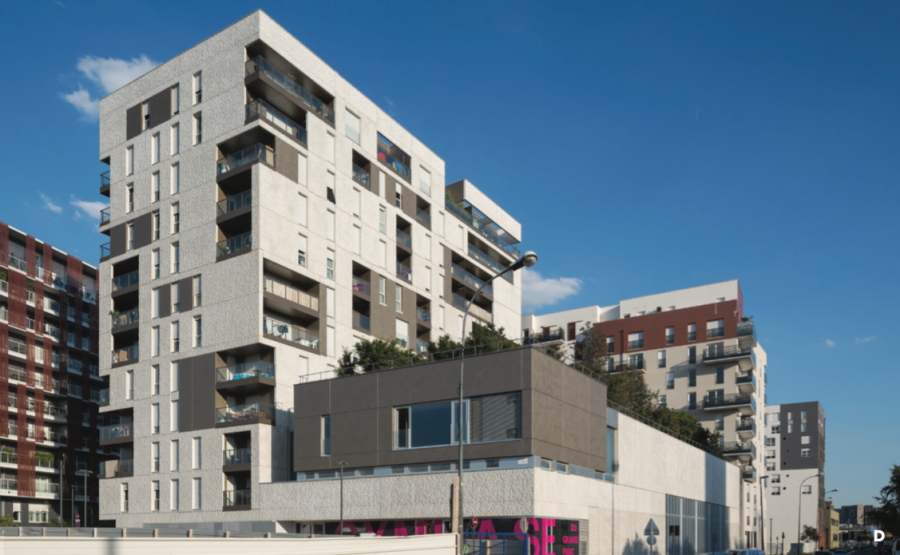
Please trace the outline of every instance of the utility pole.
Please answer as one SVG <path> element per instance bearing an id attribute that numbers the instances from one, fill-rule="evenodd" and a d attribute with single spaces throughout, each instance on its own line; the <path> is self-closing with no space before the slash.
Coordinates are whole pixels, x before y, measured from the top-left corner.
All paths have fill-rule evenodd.
<path id="1" fill-rule="evenodd" d="M 60 477 L 59 492 L 60 490 L 60 507 L 59 522 L 60 528 L 63 524 L 64 502 L 64 482 L 63 484 L 64 476 L 66 456 L 65 453 L 61 454 L 60 469 L 59 475 Z"/>
<path id="2" fill-rule="evenodd" d="M 88 495 L 88 486 L 87 479 L 89 474 L 93 474 L 93 472 L 85 468 L 84 473 L 84 510 L 83 521 L 85 525 L 84 527 L 87 528 L 87 517 Z"/>
<path id="3" fill-rule="evenodd" d="M 344 520 L 343 515 L 343 487 L 344 471 L 344 467 L 347 463 L 344 461 L 339 461 L 340 471 L 340 514 L 339 535 L 343 535 L 343 524 Z"/>

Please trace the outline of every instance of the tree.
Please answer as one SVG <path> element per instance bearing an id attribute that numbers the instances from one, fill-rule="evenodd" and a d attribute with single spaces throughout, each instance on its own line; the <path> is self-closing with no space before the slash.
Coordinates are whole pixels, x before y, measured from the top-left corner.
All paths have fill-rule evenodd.
<path id="1" fill-rule="evenodd" d="M 17 523 L 13 519 L 11 516 L 5 515 L 0 515 L 0 527 L 16 527 Z"/>
<path id="2" fill-rule="evenodd" d="M 496 328 L 494 324 L 490 323 L 483 325 L 476 321 L 474 323 L 471 331 L 466 339 L 466 354 L 469 355 L 501 351 L 519 347 L 519 345 L 505 336 L 505 332 L 504 328 Z"/>
<path id="3" fill-rule="evenodd" d="M 356 369 L 360 367 L 363 373 L 410 365 L 413 361 L 413 352 L 402 346 L 397 339 L 387 341 L 380 339 L 358 341 L 353 350 L 345 348 L 339 361 L 339 368 L 336 373 L 339 377 L 357 373 Z"/>
<path id="4" fill-rule="evenodd" d="M 811 542 L 816 543 L 819 541 L 820 535 L 817 529 L 813 527 L 808 525 L 803 525 L 803 532 L 801 536 L 801 541 L 806 542 Z"/>
<path id="5" fill-rule="evenodd" d="M 658 403 L 658 393 L 650 390 L 639 371 L 629 366 L 618 372 L 612 374 L 600 369 L 601 380 L 607 384 L 607 399 L 649 419 L 654 419 L 654 413 Z"/>
<path id="6" fill-rule="evenodd" d="M 893 465 L 891 469 L 888 484 L 880 490 L 880 495 L 874 498 L 880 503 L 879 507 L 866 513 L 866 517 L 871 519 L 880 528 L 895 535 L 900 533 L 900 465 Z"/>
<path id="7" fill-rule="evenodd" d="M 607 338 L 603 330 L 595 327 L 589 322 L 582 327 L 580 335 L 581 339 L 577 340 L 574 345 L 574 357 L 576 362 L 589 369 L 598 372 L 605 370 L 609 357 L 607 351 Z"/>
<path id="8" fill-rule="evenodd" d="M 444 334 L 438 338 L 437 342 L 431 341 L 428 343 L 427 350 L 433 360 L 441 360 L 453 358 L 457 356 L 462 348 L 462 344 L 450 338 L 449 334 Z"/>

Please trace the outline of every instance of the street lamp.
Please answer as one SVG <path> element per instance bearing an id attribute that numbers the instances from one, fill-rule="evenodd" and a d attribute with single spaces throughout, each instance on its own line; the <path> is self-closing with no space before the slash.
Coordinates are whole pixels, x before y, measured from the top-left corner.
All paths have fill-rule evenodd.
<path id="1" fill-rule="evenodd" d="M 343 487 L 344 471 L 344 467 L 347 463 L 343 461 L 338 462 L 340 469 L 340 514 L 339 535 L 344 535 L 343 529 L 344 529 L 343 525 L 344 521 L 343 516 Z"/>
<path id="2" fill-rule="evenodd" d="M 89 474 L 93 476 L 94 472 L 87 469 L 84 469 L 84 514 L 83 518 L 86 529 L 88 523 L 87 519 L 88 493 L 87 478 Z"/>
<path id="3" fill-rule="evenodd" d="M 797 539 L 798 555 L 801 553 L 801 511 L 802 500 L 803 490 L 803 485 L 807 480 L 818 477 L 823 476 L 818 473 L 805 478 L 801 483 L 801 487 L 799 488 L 798 507 L 798 532 Z"/>
<path id="4" fill-rule="evenodd" d="M 761 519 L 760 517 L 762 543 L 764 544 L 764 552 L 765 550 L 765 522 L 764 515 L 765 501 L 765 497 L 762 484 L 762 480 L 770 477 L 767 475 L 765 476 L 760 476 L 758 480 L 760 496 Z"/>
<path id="5" fill-rule="evenodd" d="M 458 504 L 459 516 L 458 528 L 461 535 L 464 531 L 463 492 L 463 479 L 463 406 L 464 358 L 466 345 L 466 322 L 472 303 L 479 293 L 490 283 L 497 278 L 507 273 L 516 271 L 524 267 L 531 267 L 536 264 L 538 257 L 533 251 L 527 251 L 518 261 L 492 277 L 480 285 L 472 299 L 467 303 L 464 315 L 462 331 L 462 350 L 460 366 L 459 387 L 458 424 L 459 459 L 458 475 L 459 479 L 459 500 Z"/>

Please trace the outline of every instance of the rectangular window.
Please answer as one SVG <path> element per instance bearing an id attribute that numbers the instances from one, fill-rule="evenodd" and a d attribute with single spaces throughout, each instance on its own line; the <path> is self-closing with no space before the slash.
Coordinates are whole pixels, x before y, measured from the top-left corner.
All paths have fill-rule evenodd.
<path id="1" fill-rule="evenodd" d="M 403 291 L 401 286 L 397 285 L 395 287 L 395 308 L 396 312 L 402 312 L 402 293 Z"/>
<path id="2" fill-rule="evenodd" d="M 658 352 L 658 367 L 661 368 L 665 368 L 666 366 L 666 350 L 662 350 Z"/>
<path id="3" fill-rule="evenodd" d="M 379 232 L 386 234 L 386 211 L 384 207 L 379 207 Z"/>
<path id="4" fill-rule="evenodd" d="M 675 377 L 674 372 L 667 372 L 666 375 L 666 385 L 667 389 L 674 389 L 675 383 Z"/>
<path id="5" fill-rule="evenodd" d="M 464 399 L 462 410 L 462 426 L 459 425 L 459 401 L 442 401 L 395 408 L 394 415 L 394 449 L 401 449 L 457 445 L 461 437 L 463 444 L 476 443 L 485 443 L 518 439 L 522 438 L 522 392 L 494 395 Z"/>
<path id="6" fill-rule="evenodd" d="M 690 392 L 689 395 L 689 409 L 697 409 L 697 396 L 696 392 Z"/>
<path id="7" fill-rule="evenodd" d="M 201 144 L 202 140 L 202 114 L 199 113 L 194 115 L 193 120 L 193 145 Z"/>
<path id="8" fill-rule="evenodd" d="M 402 196 L 400 191 L 396 191 L 395 194 L 395 205 L 397 208 L 402 210 Z"/>
<path id="9" fill-rule="evenodd" d="M 333 203 L 336 203 L 335 192 L 335 175 L 329 170 L 326 174 L 326 184 L 327 200 Z"/>
<path id="10" fill-rule="evenodd" d="M 667 405 L 667 396 L 665 395 L 659 395 L 659 406 L 664 407 L 668 406 Z"/>
<path id="11" fill-rule="evenodd" d="M 635 332 L 633 333 L 629 333 L 628 338 L 629 344 L 628 346 L 629 350 L 642 349 L 643 347 L 643 332 Z"/>
<path id="12" fill-rule="evenodd" d="M 180 464 L 179 460 L 180 454 L 180 449 L 179 440 L 171 440 L 170 445 L 170 471 L 175 472 L 179 471 Z"/>
<path id="13" fill-rule="evenodd" d="M 179 410 L 179 400 L 174 400 L 170 402 L 170 431 L 175 432 L 179 430 L 179 421 L 180 417 Z"/>
<path id="14" fill-rule="evenodd" d="M 696 324 L 694 323 L 690 323 L 692 324 L 688 324 L 688 340 L 690 341 L 694 341 L 697 339 L 696 332 Z"/>
<path id="15" fill-rule="evenodd" d="M 158 279 L 160 276 L 160 250 L 155 248 L 152 252 L 152 279 Z"/>
<path id="16" fill-rule="evenodd" d="M 192 469 L 201 469 L 202 459 L 201 449 L 202 445 L 202 438 L 198 437 L 194 437 L 192 441 Z"/>
<path id="17" fill-rule="evenodd" d="M 155 357 L 160 355 L 160 330 L 159 326 L 154 326 L 151 331 L 151 355 Z"/>
<path id="18" fill-rule="evenodd" d="M 707 338 L 711 339 L 725 336 L 724 335 L 724 319 L 718 319 L 716 320 L 712 320 L 707 322 Z"/>
<path id="19" fill-rule="evenodd" d="M 299 185 L 303 186 L 307 186 L 307 157 L 303 154 L 298 154 L 298 179 Z"/>
<path id="20" fill-rule="evenodd" d="M 385 278 L 379 276 L 378 286 L 379 288 L 379 301 L 381 305 L 386 305 L 386 296 L 385 292 L 386 286 Z"/>
<path id="21" fill-rule="evenodd" d="M 197 307 L 201 306 L 202 302 L 202 280 L 200 275 L 193 277 L 193 307 Z"/>
<path id="22" fill-rule="evenodd" d="M 120 508 L 121 512 L 128 512 L 129 508 L 129 499 L 128 494 L 129 492 L 127 483 L 122 483 L 120 491 Z"/>
<path id="23" fill-rule="evenodd" d="M 330 456 L 331 452 L 330 447 L 330 415 L 325 415 L 321 417 L 321 456 Z"/>
<path id="24" fill-rule="evenodd" d="M 160 428 L 159 424 L 160 422 L 160 407 L 158 403 L 151 404 L 151 434 L 154 435 L 159 434 Z"/>
<path id="25" fill-rule="evenodd" d="M 298 251 L 298 263 L 300 266 L 307 267 L 307 239 L 304 235 L 299 235 L 298 242 L 299 240 Z"/>
<path id="26" fill-rule="evenodd" d="M 171 126 L 170 131 L 170 155 L 177 155 L 180 151 L 180 133 L 179 135 L 180 128 L 178 123 L 176 123 Z"/>
<path id="27" fill-rule="evenodd" d="M 724 384 L 724 367 L 717 367 L 716 370 L 716 384 Z"/>
<path id="28" fill-rule="evenodd" d="M 793 433 L 793 424 L 788 424 L 787 431 L 787 433 Z"/>
<path id="29" fill-rule="evenodd" d="M 801 432 L 807 432 L 807 424 L 805 423 L 801 423 L 800 433 Z"/>
<path id="30" fill-rule="evenodd" d="M 180 312 L 180 282 L 175 282 L 170 285 L 170 297 L 171 301 L 170 312 L 173 314 Z"/>
<path id="31" fill-rule="evenodd" d="M 334 280 L 334 266 L 333 251 L 329 250 L 329 256 L 326 260 L 326 277 L 330 280 Z"/>
<path id="32" fill-rule="evenodd" d="M 179 352 L 180 348 L 180 324 L 177 320 L 171 323 L 171 352 L 174 353 Z"/>
<path id="33" fill-rule="evenodd" d="M 431 174 L 424 168 L 420 166 L 419 177 L 420 177 L 419 184 L 420 190 L 424 192 L 427 196 L 431 197 Z"/>
<path id="34" fill-rule="evenodd" d="M 178 242 L 171 244 L 171 273 L 178 273 L 180 269 L 180 247 Z"/>
<path id="35" fill-rule="evenodd" d="M 134 173 L 134 154 L 133 145 L 127 147 L 126 150 L 125 171 L 127 177 Z"/>
<path id="36" fill-rule="evenodd" d="M 157 133 L 151 136 L 151 164 L 159 163 L 160 159 L 160 135 L 161 134 Z"/>
<path id="37" fill-rule="evenodd" d="M 326 239 L 333 242 L 335 241 L 335 213 L 329 210 L 326 213 Z"/>
<path id="38" fill-rule="evenodd" d="M 202 100 L 202 72 L 198 72 L 192 76 L 194 77 L 192 81 L 193 87 L 193 105 L 199 104 Z"/>
<path id="39" fill-rule="evenodd" d="M 202 316 L 194 316 L 194 348 L 202 347 Z"/>
<path id="40" fill-rule="evenodd" d="M 605 339 L 607 339 L 607 353 L 613 353 L 615 350 L 615 344 L 614 337 L 610 336 L 609 336 Z"/>
<path id="41" fill-rule="evenodd" d="M 175 234 L 179 233 L 180 229 L 180 203 L 173 203 L 171 206 L 172 233 Z"/>
<path id="42" fill-rule="evenodd" d="M 201 497 L 202 495 L 201 478 L 193 478 L 192 485 L 192 510 L 201 510 L 202 506 Z"/>
<path id="43" fill-rule="evenodd" d="M 160 446 L 159 442 L 153 442 L 151 445 L 151 473 L 158 473 L 160 470 Z"/>
<path id="44" fill-rule="evenodd" d="M 144 102 L 146 103 L 142 103 L 142 131 L 149 129 L 150 125 L 150 107 L 149 102 Z"/>
<path id="45" fill-rule="evenodd" d="M 666 344 L 673 344 L 674 342 L 674 327 L 667 327 L 666 330 Z"/>
<path id="46" fill-rule="evenodd" d="M 306 196 L 299 194 L 298 197 L 298 224 L 304 227 L 307 227 L 308 202 Z"/>
<path id="47" fill-rule="evenodd" d="M 151 315 L 151 318 L 158 318 L 160 315 L 160 305 L 161 301 L 160 288 L 152 289 Z"/>
<path id="48" fill-rule="evenodd" d="M 134 400 L 134 387 L 133 370 L 127 370 L 125 376 L 125 400 Z"/>
<path id="49" fill-rule="evenodd" d="M 172 362 L 170 366 L 170 391 L 174 392 L 179 390 L 180 368 L 180 362 Z"/>
<path id="50" fill-rule="evenodd" d="M 692 364 L 696 363 L 696 347 L 689 347 L 688 350 L 688 362 Z"/>
<path id="51" fill-rule="evenodd" d="M 131 213 L 134 209 L 134 187 L 133 183 L 126 184 L 126 213 Z"/>
<path id="52" fill-rule="evenodd" d="M 153 240 L 158 240 L 160 237 L 160 215 L 158 210 L 153 212 L 152 213 L 151 221 L 152 225 L 152 236 Z"/>
<path id="53" fill-rule="evenodd" d="M 170 172 L 170 190 L 171 194 L 176 194 L 180 192 L 180 165 L 176 163 L 172 164 Z"/>
<path id="54" fill-rule="evenodd" d="M 354 114 L 346 110 L 345 115 L 345 133 L 348 138 L 357 144 L 360 144 L 360 118 Z"/>
<path id="55" fill-rule="evenodd" d="M 801 421 L 806 421 L 807 417 L 807 412 L 805 411 L 801 411 Z"/>
<path id="56" fill-rule="evenodd" d="M 151 396 L 159 395 L 160 391 L 160 369 L 159 365 L 152 365 L 151 368 Z"/>
<path id="57" fill-rule="evenodd" d="M 696 387 L 696 370 L 689 370 L 689 387 Z"/>
<path id="58" fill-rule="evenodd" d="M 326 140 L 326 159 L 329 163 L 334 164 L 335 162 L 335 137 L 332 133 L 328 132 Z"/>
<path id="59" fill-rule="evenodd" d="M 160 174 L 158 171 L 151 174 L 151 203 L 160 201 Z"/>
<path id="60" fill-rule="evenodd" d="M 134 250 L 134 222 L 128 222 L 126 228 L 127 250 Z"/>
<path id="61" fill-rule="evenodd" d="M 179 486 L 179 480 L 171 480 L 170 485 L 170 511 L 179 511 L 179 495 L 180 491 Z"/>

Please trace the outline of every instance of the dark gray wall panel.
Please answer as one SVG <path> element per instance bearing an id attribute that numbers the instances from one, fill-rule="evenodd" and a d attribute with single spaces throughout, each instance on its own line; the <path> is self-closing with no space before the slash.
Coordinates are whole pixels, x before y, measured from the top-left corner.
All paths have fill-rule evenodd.
<path id="1" fill-rule="evenodd" d="M 110 230 L 110 255 L 113 257 L 126 253 L 127 242 L 126 239 L 127 233 L 126 228 L 126 224 L 123 223 L 113 227 Z"/>
<path id="2" fill-rule="evenodd" d="M 130 140 L 140 134 L 142 125 L 141 118 L 141 104 L 139 104 L 126 110 L 126 140 Z"/>
<path id="3" fill-rule="evenodd" d="M 148 213 L 137 217 L 134 221 L 134 249 L 138 249 L 148 245 L 152 242 L 152 213 Z"/>

